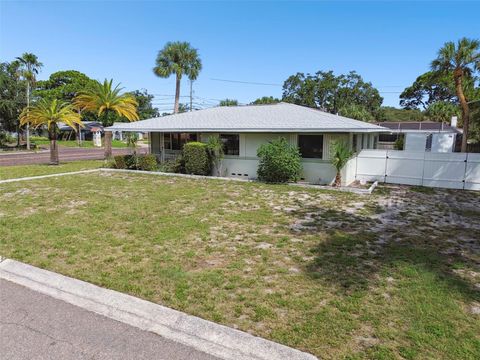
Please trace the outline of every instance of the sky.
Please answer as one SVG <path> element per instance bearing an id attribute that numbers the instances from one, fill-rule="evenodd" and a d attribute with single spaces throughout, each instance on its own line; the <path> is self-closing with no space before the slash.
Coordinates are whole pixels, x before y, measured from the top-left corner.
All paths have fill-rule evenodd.
<path id="1" fill-rule="evenodd" d="M 169 41 L 187 41 L 198 50 L 203 63 L 203 70 L 194 85 L 194 106 L 201 108 L 217 105 L 219 99 L 229 98 L 248 103 L 262 96 L 281 97 L 283 83 L 289 76 L 298 72 L 309 73 L 332 70 L 338 75 L 354 70 L 378 88 L 384 99 L 384 105 L 399 107 L 399 93 L 421 74 L 427 71 L 439 48 L 447 41 L 455 41 L 462 37 L 480 38 L 480 1 L 291 1 L 266 1 L 258 2 L 236 1 L 196 2 L 130 1 L 0 1 L 0 61 L 10 61 L 25 52 L 31 52 L 37 55 L 44 66 L 38 78 L 46 79 L 51 73 L 62 70 L 78 70 L 97 80 L 113 79 L 127 90 L 146 89 L 155 96 L 154 104 L 163 112 L 172 110 L 175 81 L 173 76 L 167 79 L 155 77 L 152 70 L 158 51 Z M 181 90 L 182 102 L 188 102 L 189 83 L 184 79 Z M 220 81 L 214 79 L 241 81 L 249 84 Z"/>

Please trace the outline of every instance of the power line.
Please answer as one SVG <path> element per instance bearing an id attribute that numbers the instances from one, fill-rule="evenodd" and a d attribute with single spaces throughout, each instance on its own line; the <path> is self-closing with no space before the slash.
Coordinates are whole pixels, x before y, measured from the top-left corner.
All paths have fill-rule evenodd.
<path id="1" fill-rule="evenodd" d="M 245 81 L 226 79 L 210 78 L 210 80 L 223 82 L 236 83 L 249 84 L 254 85 L 273 86 L 283 86 L 283 84 L 270 83 L 254 82 Z"/>

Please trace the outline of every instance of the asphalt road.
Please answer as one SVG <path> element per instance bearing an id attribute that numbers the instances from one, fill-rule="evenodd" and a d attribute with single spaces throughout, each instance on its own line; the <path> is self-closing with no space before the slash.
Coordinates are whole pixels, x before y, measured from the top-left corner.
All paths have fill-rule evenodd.
<path id="1" fill-rule="evenodd" d="M 0 166 L 18 165 L 39 164 L 48 163 L 50 159 L 50 154 L 48 150 L 46 151 L 41 151 L 36 153 L 32 152 L 28 152 L 20 153 L 21 152 L 0 154 Z M 65 162 L 79 160 L 89 160 L 104 159 L 104 148 L 81 148 L 59 147 L 59 157 L 61 162 Z M 117 149 L 113 148 L 113 155 L 119 155 L 131 153 L 131 150 L 125 148 Z M 140 153 L 146 152 L 149 148 L 141 148 L 137 150 Z"/>
<path id="2" fill-rule="evenodd" d="M 141 359 L 176 360 L 184 359 L 193 360 L 219 360 L 219 359 L 156 335 L 107 318 L 42 294 L 5 280 L 0 280 L 0 358 L 16 360 L 25 359 Z"/>

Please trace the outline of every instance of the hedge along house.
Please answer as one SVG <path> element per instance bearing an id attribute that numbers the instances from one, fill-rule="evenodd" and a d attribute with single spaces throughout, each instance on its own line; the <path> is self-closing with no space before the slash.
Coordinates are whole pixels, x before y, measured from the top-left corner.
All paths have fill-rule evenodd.
<path id="1" fill-rule="evenodd" d="M 118 131 L 148 132 L 150 136 L 150 152 L 157 155 L 160 161 L 176 158 L 180 153 L 184 144 L 190 141 L 200 141 L 205 142 L 212 136 L 219 137 L 224 145 L 225 156 L 222 164 L 223 176 L 256 179 L 258 165 L 257 150 L 260 146 L 276 138 L 284 137 L 290 143 L 298 147 L 301 153 L 303 169 L 302 180 L 317 184 L 330 184 L 335 176 L 335 171 L 330 162 L 330 148 L 333 141 L 345 141 L 356 153 L 362 149 L 376 149 L 379 134 L 388 130 L 376 125 L 288 103 L 279 103 L 270 105 L 257 105 L 226 107 L 219 107 L 149 119 L 130 123 L 118 123 L 105 130 L 113 132 Z"/>

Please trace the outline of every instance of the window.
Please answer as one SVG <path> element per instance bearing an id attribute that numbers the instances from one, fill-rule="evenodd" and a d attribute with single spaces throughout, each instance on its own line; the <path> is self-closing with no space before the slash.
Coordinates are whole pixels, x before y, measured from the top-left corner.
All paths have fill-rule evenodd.
<path id="1" fill-rule="evenodd" d="M 318 158 L 323 159 L 323 135 L 298 135 L 298 141 L 299 147 L 302 158 Z"/>
<path id="2" fill-rule="evenodd" d="M 426 148 L 425 148 L 427 152 L 430 152 L 432 148 L 432 144 L 433 136 L 432 134 L 428 134 L 426 138 Z"/>
<path id="3" fill-rule="evenodd" d="M 357 139 L 358 135 L 357 134 L 353 134 L 352 141 L 352 150 L 355 152 L 357 152 Z"/>
<path id="4" fill-rule="evenodd" d="M 195 133 L 164 133 L 164 148 L 167 150 L 182 150 L 185 143 L 193 141 L 197 141 L 197 134 Z"/>
<path id="5" fill-rule="evenodd" d="M 380 134 L 379 137 L 379 141 L 382 142 L 389 142 L 393 143 L 394 142 L 398 139 L 399 135 L 397 134 Z"/>
<path id="6" fill-rule="evenodd" d="M 165 133 L 163 134 L 164 138 L 164 149 L 171 149 L 171 134 L 169 133 Z"/>
<path id="7" fill-rule="evenodd" d="M 224 154 L 227 155 L 239 155 L 239 135 L 237 134 L 220 134 L 220 140 L 223 144 Z"/>

